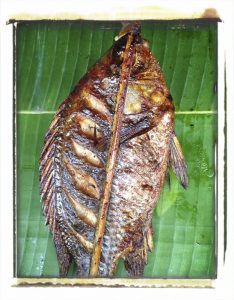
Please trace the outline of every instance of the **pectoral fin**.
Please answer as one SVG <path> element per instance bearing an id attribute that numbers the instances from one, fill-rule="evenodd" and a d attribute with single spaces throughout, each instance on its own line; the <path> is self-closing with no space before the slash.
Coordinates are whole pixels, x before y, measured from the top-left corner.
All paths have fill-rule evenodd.
<path id="1" fill-rule="evenodd" d="M 170 141 L 170 156 L 169 161 L 170 159 L 170 164 L 179 181 L 181 182 L 182 186 L 186 189 L 188 186 L 188 178 L 186 172 L 186 165 L 182 151 L 180 144 L 175 134 L 173 134 Z"/>
<path id="2" fill-rule="evenodd" d="M 124 126 L 121 131 L 121 138 L 120 143 L 122 143 L 133 138 L 137 136 L 139 136 L 149 131 L 152 127 L 148 118 L 144 116 L 144 114 L 141 115 L 143 116 L 139 116 L 139 121 L 135 123 L 131 123 L 131 116 L 128 116 L 129 122 L 130 123 L 126 122 L 127 126 Z"/>

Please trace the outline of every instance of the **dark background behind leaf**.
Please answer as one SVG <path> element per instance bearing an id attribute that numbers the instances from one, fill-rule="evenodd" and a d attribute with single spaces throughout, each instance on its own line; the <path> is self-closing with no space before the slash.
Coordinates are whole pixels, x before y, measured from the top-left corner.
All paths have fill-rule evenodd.
<path id="1" fill-rule="evenodd" d="M 176 110 L 175 129 L 183 150 L 187 162 L 189 182 L 189 189 L 184 191 L 171 172 L 171 190 L 166 183 L 153 218 L 155 250 L 150 255 L 144 274 L 146 277 L 213 278 L 216 274 L 215 239 L 215 163 L 214 156 L 217 137 L 217 96 L 216 92 L 217 70 L 217 26 L 216 22 L 187 21 L 156 22 L 148 21 L 142 23 L 142 36 L 150 41 L 150 46 L 162 69 L 174 100 Z M 18 25 L 16 31 L 16 68 L 17 156 L 17 198 L 16 273 L 19 277 L 43 276 L 48 277 L 58 277 L 58 267 L 55 251 L 49 229 L 45 226 L 40 204 L 38 161 L 42 147 L 44 137 L 55 112 L 60 104 L 69 94 L 79 80 L 96 61 L 112 46 L 114 37 L 122 26 L 119 22 L 94 22 L 81 21 L 77 22 L 23 22 Z M 122 262 L 119 263 L 116 276 L 124 277 L 127 275 Z M 74 264 L 69 272 L 69 276 L 75 276 Z"/>

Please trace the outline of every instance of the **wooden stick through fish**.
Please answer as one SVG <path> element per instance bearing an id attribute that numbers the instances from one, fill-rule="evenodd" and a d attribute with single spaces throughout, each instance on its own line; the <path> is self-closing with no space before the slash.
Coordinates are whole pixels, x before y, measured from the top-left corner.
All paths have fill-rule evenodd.
<path id="1" fill-rule="evenodd" d="M 105 230 L 106 220 L 109 206 L 112 184 L 116 163 L 120 139 L 122 124 L 122 117 L 124 108 L 127 89 L 128 84 L 128 80 L 131 72 L 131 68 L 133 63 L 133 57 L 135 46 L 134 40 L 134 36 L 139 32 L 139 24 L 136 23 L 129 34 L 123 56 L 123 61 L 121 69 L 120 80 L 119 87 L 117 95 L 116 106 L 112 129 L 112 138 L 111 138 L 107 162 L 106 172 L 106 176 L 104 188 L 103 195 L 101 199 L 98 218 L 97 223 L 95 235 L 94 246 L 91 261 L 90 272 L 90 276 L 94 277 L 98 275 L 99 265 L 104 234 Z"/>

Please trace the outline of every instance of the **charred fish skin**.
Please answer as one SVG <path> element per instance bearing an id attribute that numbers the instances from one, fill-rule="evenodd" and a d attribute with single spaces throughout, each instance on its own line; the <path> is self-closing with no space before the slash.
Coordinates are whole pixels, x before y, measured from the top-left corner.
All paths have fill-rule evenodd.
<path id="1" fill-rule="evenodd" d="M 70 95 L 61 105 L 55 116 L 45 137 L 45 141 L 40 160 L 40 191 L 43 204 L 43 213 L 52 233 L 57 255 L 60 271 L 60 276 L 66 276 L 73 259 L 77 263 L 77 277 L 84 277 L 88 276 L 100 201 L 102 195 L 106 172 L 105 169 L 112 131 L 112 126 L 119 83 L 122 60 L 126 44 L 126 38 L 133 28 L 131 24 L 123 28 L 116 39 L 114 46 L 93 66 L 78 84 Z M 114 276 L 118 260 L 123 256 L 127 272 L 133 276 L 142 276 L 147 259 L 148 250 L 152 252 L 152 214 L 160 195 L 163 186 L 164 178 L 167 173 L 170 164 L 182 184 L 186 188 L 188 184 L 186 172 L 186 166 L 181 148 L 174 132 L 174 108 L 171 97 L 159 65 L 150 50 L 148 42 L 143 39 L 140 33 L 135 36 L 135 45 L 134 60 L 128 83 L 121 133 L 121 142 L 119 148 L 117 165 L 115 171 L 101 254 L 101 259 L 99 267 L 99 275 L 105 277 Z"/>

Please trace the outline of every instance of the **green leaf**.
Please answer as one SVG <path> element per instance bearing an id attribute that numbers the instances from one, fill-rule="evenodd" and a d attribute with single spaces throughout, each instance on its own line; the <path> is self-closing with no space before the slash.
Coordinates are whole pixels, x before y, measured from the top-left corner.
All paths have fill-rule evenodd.
<path id="1" fill-rule="evenodd" d="M 213 278 L 216 274 L 215 239 L 215 161 L 214 156 L 217 139 L 217 97 L 215 88 L 217 79 L 217 24 L 212 22 L 190 21 L 186 22 L 180 21 L 160 22 L 144 21 L 142 25 L 142 36 L 149 40 L 151 48 L 162 68 L 175 103 L 176 112 L 175 119 L 175 130 L 182 147 L 187 164 L 189 186 L 186 191 L 180 186 L 175 176 L 171 173 L 171 188 L 166 183 L 153 217 L 155 251 L 148 256 L 148 264 L 145 269 L 145 277 Z M 17 41 L 16 50 L 17 134 L 17 275 L 21 277 L 39 276 L 58 277 L 58 266 L 54 247 L 49 230 L 45 225 L 41 210 L 39 186 L 38 161 L 42 147 L 44 137 L 55 112 L 60 104 L 69 94 L 78 81 L 97 60 L 112 46 L 114 37 L 122 25 L 118 22 L 94 22 L 81 21 L 77 22 L 23 22 L 18 24 L 16 32 Z M 127 276 L 122 260 L 118 266 L 116 275 L 122 277 Z M 75 265 L 70 269 L 69 276 L 75 276 Z"/>

